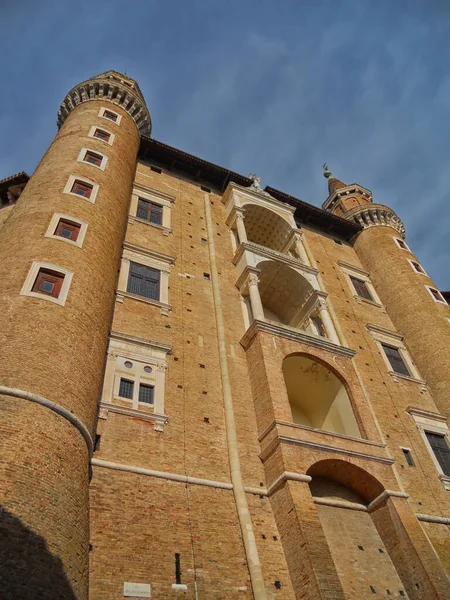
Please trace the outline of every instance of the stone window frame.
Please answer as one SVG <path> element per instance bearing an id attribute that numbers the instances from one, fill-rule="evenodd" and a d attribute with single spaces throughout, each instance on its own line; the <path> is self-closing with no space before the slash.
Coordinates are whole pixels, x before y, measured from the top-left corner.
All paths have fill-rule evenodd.
<path id="1" fill-rule="evenodd" d="M 106 167 L 108 160 L 108 156 L 97 150 L 91 148 L 83 147 L 80 152 L 76 161 L 104 171 Z M 85 160 L 86 153 L 90 152 L 99 156 L 102 158 L 100 165 L 96 165 Z"/>
<path id="2" fill-rule="evenodd" d="M 384 307 L 370 279 L 370 274 L 360 267 L 351 264 L 339 259 L 338 264 L 343 272 L 348 286 L 355 300 L 373 305 L 373 306 Z M 357 294 L 352 282 L 351 277 L 364 281 L 373 299 L 373 301 L 362 297 Z"/>
<path id="3" fill-rule="evenodd" d="M 417 428 L 425 444 L 426 449 L 434 464 L 439 475 L 438 476 L 444 487 L 448 491 L 450 491 L 450 476 L 445 475 L 438 461 L 426 436 L 426 432 L 439 434 L 445 436 L 447 442 L 450 447 L 450 431 L 447 422 L 447 417 L 440 414 L 410 406 L 406 410 L 411 416 L 415 422 Z"/>
<path id="4" fill-rule="evenodd" d="M 167 316 L 173 307 L 169 304 L 168 290 L 169 284 L 170 268 L 175 262 L 175 258 L 125 241 L 122 257 L 116 296 L 116 300 L 123 303 L 125 298 L 131 299 L 153 305 L 159 307 L 162 314 Z M 131 261 L 160 271 L 160 300 L 155 300 L 127 292 L 128 281 Z"/>
<path id="5" fill-rule="evenodd" d="M 152 340 L 113 331 L 110 336 L 100 408 L 107 410 L 147 420 L 154 421 L 156 430 L 162 430 L 167 418 L 164 412 L 165 408 L 165 400 L 167 361 L 167 357 L 172 351 L 171 345 Z M 154 386 L 153 405 L 139 402 L 139 387 L 141 383 Z M 121 378 L 127 379 L 134 382 L 134 389 L 133 400 L 118 396 Z M 153 370 L 149 375 L 144 372 L 144 366 L 150 366 Z M 133 362 L 133 366 L 130 370 L 123 364 L 127 361 Z"/>
<path id="6" fill-rule="evenodd" d="M 442 295 L 439 289 L 433 286 L 425 285 L 425 287 L 435 303 L 444 304 L 448 306 L 448 304 L 445 299 Z M 438 294 L 440 298 L 441 299 L 436 298 L 432 292 L 431 290 L 435 290 Z"/>
<path id="7" fill-rule="evenodd" d="M 65 305 L 73 276 L 73 272 L 58 265 L 40 261 L 33 261 L 22 287 L 20 294 L 22 296 L 28 296 L 52 302 L 61 306 Z M 41 268 L 50 270 L 62 274 L 64 278 L 58 298 L 37 292 L 31 291 Z"/>
<path id="8" fill-rule="evenodd" d="M 50 238 L 56 240 L 65 242 L 73 245 L 80 248 L 82 247 L 85 237 L 88 225 L 88 223 L 80 219 L 67 214 L 59 213 L 54 213 L 51 218 L 50 222 L 44 237 Z M 78 236 L 75 241 L 55 234 L 56 229 L 61 219 L 63 219 L 79 224 L 80 228 Z"/>
<path id="9" fill-rule="evenodd" d="M 162 231 L 163 235 L 169 235 L 173 232 L 171 226 L 172 220 L 172 210 L 176 197 L 172 195 L 168 194 L 135 182 L 133 185 L 129 212 L 128 221 L 131 225 L 136 222 L 151 226 Z M 162 207 L 163 211 L 162 216 L 162 224 L 159 225 L 138 217 L 137 215 L 138 203 L 139 198 L 158 205 Z"/>
<path id="10" fill-rule="evenodd" d="M 99 127 L 98 125 L 92 125 L 88 133 L 88 137 L 89 137 L 100 142 L 105 143 L 111 146 L 112 146 L 115 138 L 115 134 L 103 127 Z M 94 134 L 97 129 L 104 131 L 110 135 L 110 136 L 109 140 L 102 140 L 102 139 L 95 136 Z"/>
<path id="11" fill-rule="evenodd" d="M 79 199 L 82 199 L 89 202 L 93 205 L 95 203 L 99 188 L 99 185 L 92 180 L 88 178 L 82 176 L 76 175 L 70 175 L 62 193 L 70 195 Z M 92 186 L 92 190 L 91 194 L 89 198 L 86 197 L 71 191 L 73 186 L 76 181 Z"/>
<path id="12" fill-rule="evenodd" d="M 119 113 L 108 106 L 109 107 L 101 107 L 99 110 L 98 116 L 117 126 L 120 126 L 122 118 L 122 117 Z M 105 112 L 109 112 L 117 116 L 117 120 L 115 121 L 112 120 L 105 116 L 104 115 Z"/>
<path id="13" fill-rule="evenodd" d="M 427 274 L 420 263 L 419 262 L 419 261 L 411 259 L 407 258 L 409 259 L 407 259 L 414 273 L 427 276 Z M 422 270 L 418 271 L 415 267 L 414 264 L 417 264 L 420 268 Z"/>
<path id="14" fill-rule="evenodd" d="M 411 251 L 406 242 L 402 239 L 397 236 L 393 236 L 393 239 L 397 247 L 398 248 L 399 248 L 406 251 L 411 252 Z M 405 245 L 405 247 L 403 247 L 399 244 L 401 243 Z"/>
<path id="15" fill-rule="evenodd" d="M 377 325 L 368 323 L 366 327 L 371 334 L 378 348 L 378 350 L 386 366 L 389 375 L 396 381 L 399 379 L 410 381 L 421 384 L 424 389 L 426 389 L 426 383 L 421 377 L 410 355 L 403 342 L 404 336 L 398 333 Z M 410 374 L 409 376 L 393 371 L 390 363 L 384 351 L 382 344 L 388 345 L 397 349 Z"/>

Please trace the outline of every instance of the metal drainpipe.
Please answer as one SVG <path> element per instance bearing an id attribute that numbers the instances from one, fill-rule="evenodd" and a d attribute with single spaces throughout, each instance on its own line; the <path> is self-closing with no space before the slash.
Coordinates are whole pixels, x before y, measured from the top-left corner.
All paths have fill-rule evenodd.
<path id="1" fill-rule="evenodd" d="M 212 219 L 209 194 L 204 193 L 205 214 L 208 237 L 208 241 L 214 309 L 217 330 L 220 370 L 224 405 L 227 446 L 230 466 L 231 478 L 240 527 L 244 545 L 253 593 L 255 600 L 267 600 L 261 564 L 259 558 L 253 526 L 248 506 L 242 479 L 237 439 L 236 425 L 233 405 L 226 345 L 226 338 L 221 297 L 214 239 L 214 231 Z"/>

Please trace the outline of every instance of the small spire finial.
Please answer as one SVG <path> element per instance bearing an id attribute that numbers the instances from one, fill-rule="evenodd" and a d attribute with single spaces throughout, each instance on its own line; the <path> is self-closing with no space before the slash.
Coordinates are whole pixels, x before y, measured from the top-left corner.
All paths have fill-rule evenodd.
<path id="1" fill-rule="evenodd" d="M 323 176 L 327 179 L 329 179 L 332 175 L 332 174 L 327 164 L 325 162 L 323 165 L 324 173 L 323 171 Z"/>

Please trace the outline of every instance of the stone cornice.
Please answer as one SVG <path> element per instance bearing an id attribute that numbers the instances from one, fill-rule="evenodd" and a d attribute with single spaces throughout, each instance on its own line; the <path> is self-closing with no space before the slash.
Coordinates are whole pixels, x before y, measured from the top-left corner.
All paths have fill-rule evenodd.
<path id="1" fill-rule="evenodd" d="M 120 342 L 124 342 L 130 344 L 147 347 L 154 349 L 160 350 L 168 354 L 172 354 L 172 345 L 152 340 L 131 335 L 119 332 L 112 331 L 110 335 L 110 340 L 115 340 Z"/>
<path id="2" fill-rule="evenodd" d="M 275 198 L 270 194 L 261 189 L 262 190 L 256 190 L 251 187 L 244 187 L 235 183 L 230 182 L 226 189 L 224 194 L 222 197 L 222 202 L 226 204 L 231 193 L 235 192 L 244 196 L 247 196 L 250 200 L 254 199 L 260 203 L 268 203 L 278 207 L 292 214 L 295 212 L 295 208 Z"/>
<path id="3" fill-rule="evenodd" d="M 135 409 L 125 407 L 111 403 L 101 401 L 100 405 L 100 409 L 106 410 L 108 412 L 119 414 L 130 417 L 140 419 L 140 420 L 153 422 L 155 426 L 163 426 L 167 424 L 168 420 L 168 416 L 155 413 L 151 413 Z"/>
<path id="4" fill-rule="evenodd" d="M 431 420 L 438 421 L 446 423 L 448 419 L 448 416 L 418 408 L 416 407 L 410 406 L 405 411 L 412 416 L 416 416 Z"/>
<path id="5" fill-rule="evenodd" d="M 365 327 L 371 332 L 395 339 L 402 341 L 404 340 L 404 335 L 381 326 L 376 324 L 368 323 Z"/>
<path id="6" fill-rule="evenodd" d="M 143 255 L 170 264 L 175 264 L 176 257 L 164 254 L 154 250 L 133 244 L 129 242 L 125 242 L 123 248 L 128 251 Z"/>
<path id="7" fill-rule="evenodd" d="M 57 121 L 58 128 L 60 128 L 71 111 L 81 104 L 93 100 L 99 100 L 110 103 L 120 107 L 131 116 L 140 134 L 150 136 L 151 132 L 151 120 L 149 112 L 144 99 L 137 87 L 130 87 L 121 81 L 120 77 L 116 77 L 112 72 L 108 72 L 78 84 L 69 91 L 62 102 L 58 112 Z"/>
<path id="8" fill-rule="evenodd" d="M 172 203 L 176 200 L 176 196 L 155 189 L 144 185 L 135 181 L 133 184 L 133 191 L 139 191 L 143 192 Z"/>
<path id="9" fill-rule="evenodd" d="M 367 277 L 369 277 L 370 273 L 362 268 L 362 267 L 357 266 L 342 260 L 338 260 L 338 264 L 345 269 L 346 269 L 353 272 L 358 273 Z"/>
<path id="10" fill-rule="evenodd" d="M 318 348 L 325 350 L 334 354 L 339 354 L 351 358 L 357 353 L 353 350 L 336 344 L 322 337 L 309 334 L 303 331 L 292 328 L 285 325 L 262 321 L 254 320 L 240 341 L 244 349 L 247 349 L 258 332 L 262 332 L 281 337 Z"/>
<path id="11" fill-rule="evenodd" d="M 303 270 L 314 275 L 319 273 L 318 269 L 306 265 L 299 260 L 289 256 L 283 253 L 252 242 L 243 242 L 238 247 L 232 261 L 236 265 L 246 250 L 253 252 L 270 259 L 282 262 L 294 268 Z"/>
<path id="12" fill-rule="evenodd" d="M 363 206 L 356 207 L 344 213 L 343 217 L 360 225 L 365 229 L 377 226 L 387 226 L 391 227 L 398 232 L 403 239 L 405 236 L 405 228 L 403 223 L 401 220 L 392 209 L 384 205 L 371 203 Z"/>

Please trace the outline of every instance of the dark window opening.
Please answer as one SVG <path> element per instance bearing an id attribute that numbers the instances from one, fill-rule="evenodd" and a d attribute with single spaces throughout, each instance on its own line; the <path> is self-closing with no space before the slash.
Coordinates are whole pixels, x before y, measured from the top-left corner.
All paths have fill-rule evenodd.
<path id="1" fill-rule="evenodd" d="M 93 188 L 93 186 L 89 184 L 76 180 L 73 185 L 71 189 L 71 192 L 84 197 L 86 198 L 90 198 Z"/>
<path id="2" fill-rule="evenodd" d="M 127 289 L 128 292 L 151 299 L 159 301 L 160 293 L 160 271 L 131 261 Z"/>
<path id="3" fill-rule="evenodd" d="M 439 291 L 433 288 L 429 287 L 428 289 L 436 300 L 442 302 L 443 300 Z"/>
<path id="4" fill-rule="evenodd" d="M 415 466 L 410 450 L 402 448 L 402 451 L 404 455 L 406 461 L 409 466 Z"/>
<path id="5" fill-rule="evenodd" d="M 42 268 L 39 271 L 32 288 L 32 291 L 50 296 L 56 298 L 58 298 L 64 279 L 64 275 L 60 273 L 48 269 Z"/>
<path id="6" fill-rule="evenodd" d="M 179 553 L 175 553 L 175 568 L 176 584 L 181 584 L 181 570 L 180 555 Z"/>
<path id="7" fill-rule="evenodd" d="M 411 375 L 408 369 L 398 348 L 387 345 L 382 343 L 381 345 L 386 356 L 394 372 L 408 376 Z"/>
<path id="8" fill-rule="evenodd" d="M 148 404 L 153 404 L 154 402 L 154 387 L 150 385 L 144 384 L 140 384 L 139 389 L 139 402 L 145 403 Z"/>
<path id="9" fill-rule="evenodd" d="M 134 382 L 123 378 L 120 379 L 119 395 L 120 397 L 129 399 L 133 399 Z"/>
<path id="10" fill-rule="evenodd" d="M 415 271 L 419 273 L 423 274 L 425 273 L 423 269 L 420 264 L 414 261 L 411 261 L 411 265 L 412 264 Z"/>
<path id="11" fill-rule="evenodd" d="M 162 225 L 162 220 L 163 210 L 162 206 L 146 200 L 139 198 L 138 200 L 137 217 L 150 222 L 158 225 Z"/>
<path id="12" fill-rule="evenodd" d="M 408 249 L 406 244 L 403 240 L 396 238 L 396 240 L 399 246 L 403 249 Z"/>
<path id="13" fill-rule="evenodd" d="M 107 132 L 100 129 L 96 129 L 94 132 L 94 137 L 103 141 L 109 142 L 111 135 Z"/>
<path id="14" fill-rule="evenodd" d="M 157 173 L 160 174 L 162 173 L 162 169 L 158 167 L 152 165 L 150 168 L 151 170 L 152 171 Z"/>
<path id="15" fill-rule="evenodd" d="M 95 435 L 94 448 L 94 452 L 98 451 L 100 450 L 101 436 L 102 435 L 97 434 Z"/>
<path id="16" fill-rule="evenodd" d="M 341 240 L 335 239 L 333 240 L 335 244 L 339 245 L 343 245 L 343 242 Z"/>
<path id="17" fill-rule="evenodd" d="M 437 460 L 443 472 L 446 476 L 450 476 L 450 448 L 444 434 L 440 434 L 429 432 L 425 432 L 426 437 Z"/>
<path id="18" fill-rule="evenodd" d="M 90 151 L 87 151 L 84 157 L 84 161 L 99 167 L 101 166 L 103 157 L 102 156 Z"/>
<path id="19" fill-rule="evenodd" d="M 105 110 L 103 114 L 104 117 L 114 122 L 117 122 L 118 116 L 118 115 L 108 110 Z"/>
<path id="20" fill-rule="evenodd" d="M 211 189 L 205 186 L 201 186 L 201 190 L 202 190 L 208 193 L 211 193 Z"/>
<path id="21" fill-rule="evenodd" d="M 350 279 L 355 290 L 358 296 L 368 300 L 373 301 L 372 293 L 371 295 L 366 281 L 357 278 L 350 275 Z"/>
<path id="22" fill-rule="evenodd" d="M 64 219 L 60 219 L 55 230 L 54 235 L 62 237 L 69 240 L 76 241 L 81 229 L 81 224 L 77 223 Z"/>

